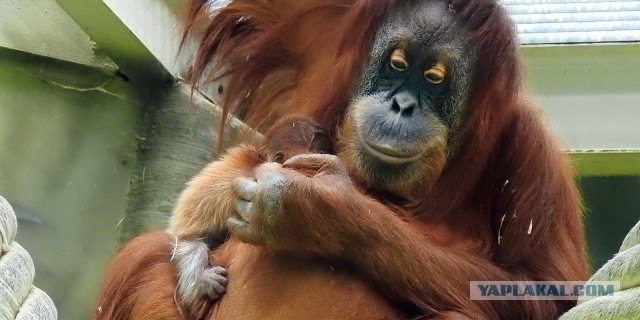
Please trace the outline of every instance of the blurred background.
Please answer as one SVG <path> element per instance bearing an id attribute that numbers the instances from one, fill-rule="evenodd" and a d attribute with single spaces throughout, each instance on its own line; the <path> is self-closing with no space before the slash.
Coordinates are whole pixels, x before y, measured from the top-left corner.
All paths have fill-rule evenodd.
<path id="1" fill-rule="evenodd" d="M 176 55 L 179 29 L 176 16 L 177 1 L 141 0 L 2 0 L 0 4 L 0 192 L 14 207 L 19 219 L 18 241 L 31 253 L 36 265 L 36 285 L 49 294 L 57 305 L 60 319 L 84 319 L 92 313 L 105 264 L 121 239 L 145 228 L 162 228 L 176 193 L 199 167 L 211 158 L 215 137 L 210 128 L 216 115 L 212 102 L 216 100 L 215 87 L 205 88 L 192 101 L 188 88 L 178 80 L 189 60 L 189 45 L 181 56 Z M 517 22 L 532 100 L 541 106 L 551 126 L 574 160 L 585 203 L 585 226 L 594 270 L 616 253 L 624 236 L 640 217 L 640 1 L 612 1 L 512 0 L 503 2 Z M 167 196 L 165 203 L 151 206 L 132 198 L 136 192 L 152 184 Z M 183 158 L 174 158 L 162 149 L 190 148 Z M 142 223 L 127 219 L 127 212 L 144 212 Z M 163 174 L 180 170 L 180 177 L 163 182 Z M 163 117 L 179 120 L 178 128 L 167 127 Z M 188 114 L 194 108 L 205 114 Z M 186 109 L 185 115 L 175 109 Z M 193 147 L 199 141 L 205 146 Z"/>

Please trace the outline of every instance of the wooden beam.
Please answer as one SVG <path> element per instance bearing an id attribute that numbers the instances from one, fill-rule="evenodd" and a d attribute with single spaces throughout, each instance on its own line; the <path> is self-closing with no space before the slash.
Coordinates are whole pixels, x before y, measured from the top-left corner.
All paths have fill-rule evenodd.
<path id="1" fill-rule="evenodd" d="M 186 70 L 189 54 L 178 55 L 180 32 L 179 22 L 171 9 L 163 1 L 151 0 L 55 0 L 89 36 L 96 44 L 99 49 L 107 54 L 120 68 L 122 73 L 136 85 L 141 86 L 147 86 L 174 81 L 178 77 Z"/>

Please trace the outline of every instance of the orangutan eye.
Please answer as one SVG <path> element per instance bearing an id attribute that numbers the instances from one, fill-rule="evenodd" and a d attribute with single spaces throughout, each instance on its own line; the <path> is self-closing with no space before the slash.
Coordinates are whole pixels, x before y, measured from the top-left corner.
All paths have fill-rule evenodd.
<path id="1" fill-rule="evenodd" d="M 395 70 L 401 72 L 405 71 L 409 69 L 409 63 L 407 60 L 404 50 L 400 49 L 397 49 L 392 52 L 390 59 L 390 66 Z"/>
<path id="2" fill-rule="evenodd" d="M 439 84 L 443 82 L 446 76 L 445 66 L 440 63 L 438 63 L 434 65 L 429 69 L 425 70 L 424 75 L 425 79 L 430 82 L 434 84 Z"/>

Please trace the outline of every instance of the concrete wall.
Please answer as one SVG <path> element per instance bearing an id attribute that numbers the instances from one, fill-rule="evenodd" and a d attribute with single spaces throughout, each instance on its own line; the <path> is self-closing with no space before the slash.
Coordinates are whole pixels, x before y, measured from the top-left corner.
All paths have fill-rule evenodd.
<path id="1" fill-rule="evenodd" d="M 93 306 L 103 268 L 114 249 L 120 234 L 119 221 L 124 218 L 129 184 L 140 132 L 142 104 L 127 98 L 120 79 L 106 77 L 104 73 L 78 65 L 0 48 L 0 192 L 15 208 L 19 221 L 18 241 L 32 254 L 36 267 L 35 284 L 49 294 L 57 305 L 60 319 L 88 319 Z"/>

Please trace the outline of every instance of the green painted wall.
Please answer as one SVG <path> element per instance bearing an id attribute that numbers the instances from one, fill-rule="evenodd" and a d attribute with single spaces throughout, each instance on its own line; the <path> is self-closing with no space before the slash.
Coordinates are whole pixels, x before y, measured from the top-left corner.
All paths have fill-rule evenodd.
<path id="1" fill-rule="evenodd" d="M 58 309 L 60 319 L 88 319 L 92 313 L 104 269 L 117 244 L 123 239 L 150 229 L 164 229 L 173 204 L 186 182 L 215 156 L 215 124 L 220 122 L 218 110 L 200 95 L 191 96 L 189 87 L 178 83 L 167 83 L 154 87 L 136 86 L 114 74 L 110 75 L 92 67 L 0 48 L 0 193 L 14 205 L 19 219 L 18 241 L 30 252 L 36 265 L 36 284 L 52 297 Z M 244 127 L 240 121 L 232 119 L 227 128 L 225 145 L 234 144 Z"/>
<path id="2" fill-rule="evenodd" d="M 580 185 L 585 203 L 585 229 L 592 266 L 596 269 L 614 256 L 618 251 L 623 239 L 629 231 L 640 219 L 640 177 L 634 176 L 621 176 L 619 177 L 589 177 L 580 179 Z"/>
<path id="3" fill-rule="evenodd" d="M 0 48 L 0 192 L 15 208 L 19 221 L 18 241 L 32 254 L 36 267 L 35 284 L 51 296 L 59 310 L 59 319 L 88 319 L 93 306 L 103 268 L 114 249 L 120 233 L 118 223 L 124 217 L 128 189 L 140 125 L 140 112 L 143 105 L 127 97 L 135 94 L 122 80 L 109 77 L 101 72 L 81 66 Z"/>

